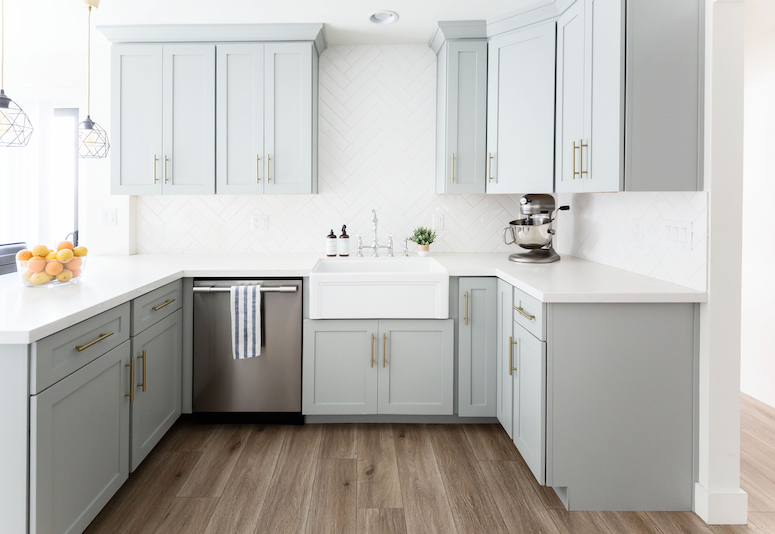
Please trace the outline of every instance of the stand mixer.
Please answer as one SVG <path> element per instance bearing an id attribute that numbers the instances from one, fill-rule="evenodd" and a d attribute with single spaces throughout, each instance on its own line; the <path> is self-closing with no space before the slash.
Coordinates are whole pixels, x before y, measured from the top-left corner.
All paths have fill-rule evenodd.
<path id="1" fill-rule="evenodd" d="M 555 212 L 570 210 L 570 206 L 562 206 L 557 209 L 553 196 L 546 194 L 526 194 L 520 200 L 520 218 L 510 222 L 508 227 L 503 229 L 503 241 L 508 245 L 516 244 L 529 251 L 508 256 L 510 261 L 522 263 L 552 263 L 560 260 L 560 256 L 555 251 L 552 246 L 552 240 L 556 232 L 551 225 L 556 217 Z M 507 240 L 507 232 L 511 232 L 511 241 Z"/>

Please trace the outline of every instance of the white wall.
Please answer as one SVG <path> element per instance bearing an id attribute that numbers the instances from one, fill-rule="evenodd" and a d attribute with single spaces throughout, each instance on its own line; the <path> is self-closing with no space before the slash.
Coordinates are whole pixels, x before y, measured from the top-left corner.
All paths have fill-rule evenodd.
<path id="1" fill-rule="evenodd" d="M 775 276 L 772 271 L 775 264 L 775 221 L 772 217 L 772 203 L 775 198 L 775 181 L 773 177 L 773 148 L 775 144 L 775 99 L 775 33 L 772 29 L 772 22 L 775 18 L 775 3 L 770 0 L 754 0 L 746 4 L 746 54 L 744 170 L 743 187 L 744 193 L 743 244 L 742 333 L 741 391 L 775 407 L 775 301 Z"/>

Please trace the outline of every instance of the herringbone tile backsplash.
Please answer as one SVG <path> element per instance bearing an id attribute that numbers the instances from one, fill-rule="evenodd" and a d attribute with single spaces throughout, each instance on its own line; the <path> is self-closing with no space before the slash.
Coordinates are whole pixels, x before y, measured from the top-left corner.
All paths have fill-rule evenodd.
<path id="1" fill-rule="evenodd" d="M 332 228 L 338 234 L 345 223 L 354 246 L 356 233 L 364 233 L 364 242 L 371 242 L 371 209 L 377 209 L 381 243 L 392 233 L 398 251 L 404 238 L 418 225 L 430 226 L 435 215 L 443 215 L 444 228 L 431 250 L 438 252 L 508 252 L 513 250 L 501 242 L 501 229 L 518 214 L 519 195 L 435 195 L 434 184 L 436 56 L 426 45 L 328 47 L 320 59 L 319 114 L 319 195 L 259 196 L 142 196 L 137 198 L 137 249 L 139 254 L 309 252 L 324 252 L 324 238 Z M 568 196 L 560 199 L 572 204 L 574 212 L 560 214 L 557 250 L 685 285 L 705 289 L 705 224 L 692 256 L 694 265 L 652 239 L 632 244 L 621 230 L 626 221 L 612 217 L 648 219 L 656 236 L 659 219 L 696 221 L 705 217 L 706 193 L 673 194 L 622 193 Z M 252 215 L 267 216 L 268 231 L 251 231 L 248 224 Z M 669 203 L 675 194 L 684 199 L 683 203 Z"/>

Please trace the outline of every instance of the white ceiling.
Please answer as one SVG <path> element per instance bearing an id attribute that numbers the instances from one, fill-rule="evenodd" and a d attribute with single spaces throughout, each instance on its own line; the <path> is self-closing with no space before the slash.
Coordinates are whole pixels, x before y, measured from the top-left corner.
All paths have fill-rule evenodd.
<path id="1" fill-rule="evenodd" d="M 537 2 L 537 0 L 102 0 L 98 12 L 94 16 L 96 24 L 150 24 L 253 23 L 323 22 L 329 44 L 370 44 L 427 43 L 438 20 L 452 20 L 485 19 L 500 16 Z M 381 26 L 369 22 L 368 18 L 371 13 L 380 10 L 392 10 L 399 14 L 399 20 L 393 24 Z M 80 0 L 64 0 L 75 4 Z"/>

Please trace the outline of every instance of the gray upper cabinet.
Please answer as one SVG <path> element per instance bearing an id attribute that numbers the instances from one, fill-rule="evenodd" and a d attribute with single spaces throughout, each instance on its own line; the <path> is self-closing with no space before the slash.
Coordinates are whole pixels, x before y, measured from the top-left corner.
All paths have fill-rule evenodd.
<path id="1" fill-rule="evenodd" d="M 264 165 L 266 172 L 265 192 L 269 194 L 308 194 L 317 192 L 317 56 L 314 52 L 312 43 L 272 43 L 265 45 L 265 119 L 264 128 L 265 158 Z"/>
<path id="2" fill-rule="evenodd" d="M 485 38 L 445 42 L 439 50 L 437 66 L 437 108 L 436 193 L 484 193 L 486 189 L 486 157 L 487 63 L 487 43 Z"/>
<path id="3" fill-rule="evenodd" d="M 120 44 L 112 47 L 111 89 L 112 93 L 111 114 L 111 194 L 146 195 L 157 195 L 162 193 L 163 178 L 161 173 L 162 143 L 162 46 L 146 44 Z"/>
<path id="4" fill-rule="evenodd" d="M 497 333 L 496 307 L 498 279 L 491 277 L 474 278 L 464 277 L 459 280 L 458 345 L 458 414 L 462 417 L 496 417 L 496 389 Z"/>
<path id="5" fill-rule="evenodd" d="M 551 20 L 489 40 L 488 67 L 488 108 L 487 137 L 488 167 L 487 193 L 511 194 L 528 193 L 553 192 L 554 164 L 555 68 L 556 22 Z"/>
<path id="6" fill-rule="evenodd" d="M 215 46 L 208 44 L 176 44 L 163 46 L 163 157 L 162 161 L 163 181 L 163 194 L 215 194 Z"/>
<path id="7" fill-rule="evenodd" d="M 222 194 L 263 194 L 266 181 L 264 138 L 264 45 L 260 43 L 236 43 L 217 46 L 217 128 L 217 193 Z"/>

